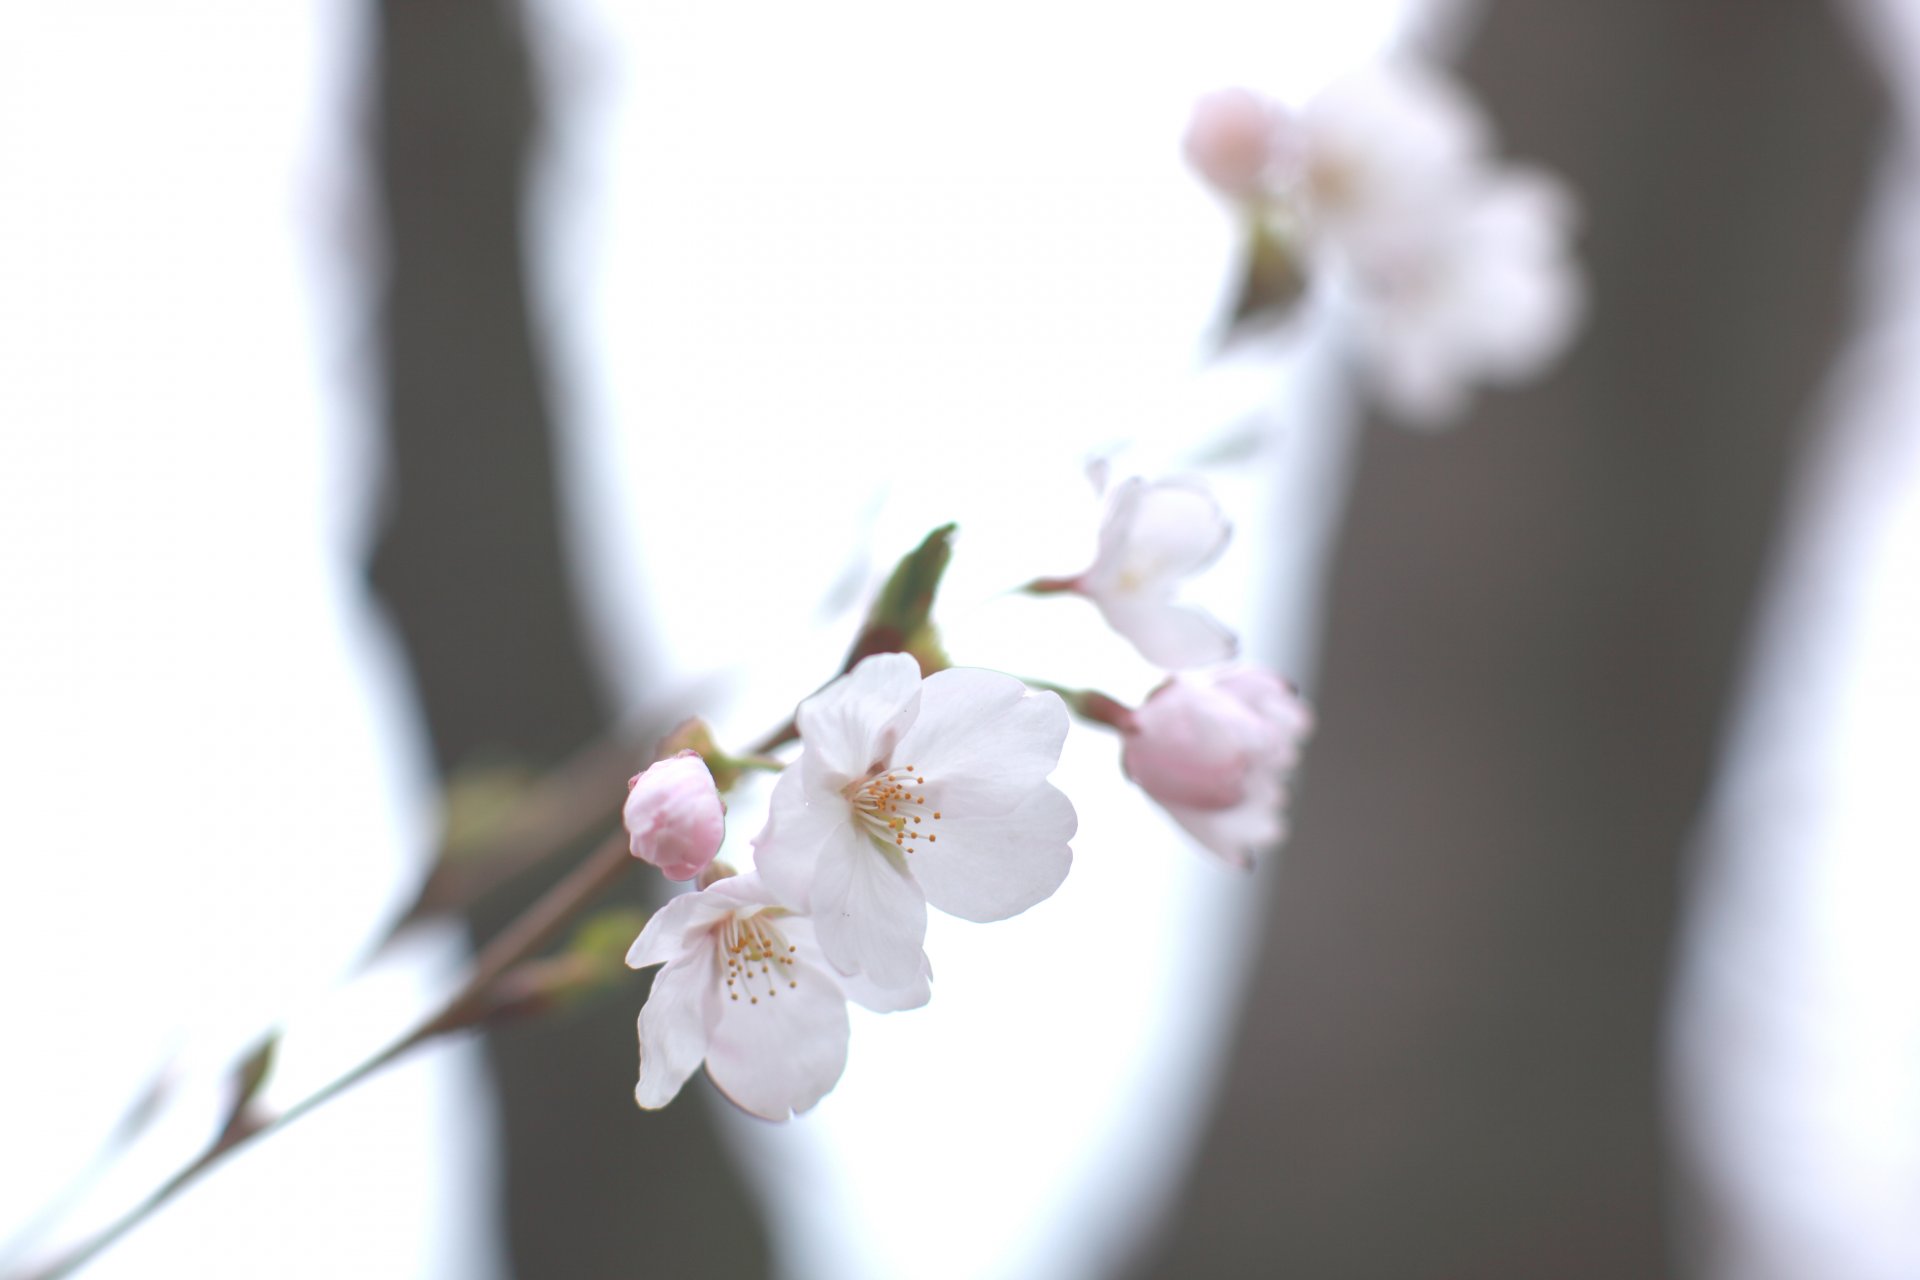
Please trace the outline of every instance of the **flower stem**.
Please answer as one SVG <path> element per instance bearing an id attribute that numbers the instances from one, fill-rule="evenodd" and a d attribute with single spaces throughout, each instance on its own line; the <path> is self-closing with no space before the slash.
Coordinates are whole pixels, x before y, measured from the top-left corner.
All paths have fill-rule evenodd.
<path id="1" fill-rule="evenodd" d="M 593 853 L 482 948 L 465 983 L 441 1007 L 397 1040 L 279 1115 L 262 1123 L 229 1127 L 202 1152 L 122 1216 L 41 1271 L 29 1273 L 23 1280 L 58 1280 L 71 1275 L 159 1209 L 232 1152 L 295 1121 L 430 1039 L 481 1022 L 489 1008 L 489 995 L 495 983 L 513 967 L 551 942 L 567 924 L 624 874 L 632 862 L 625 833 L 620 831 L 597 847 Z"/>
<path id="2" fill-rule="evenodd" d="M 484 846 L 454 858 L 442 854 L 422 885 L 419 895 L 393 928 L 395 937 L 417 922 L 469 903 L 544 861 L 547 857 L 617 817 L 623 790 L 619 783 L 630 773 L 633 760 L 650 752 L 639 736 L 629 732 L 608 734 L 588 742 L 538 780 Z"/>
<path id="3" fill-rule="evenodd" d="M 1023 683 L 1034 689 L 1052 692 L 1061 697 L 1071 712 L 1084 721 L 1103 726 L 1124 734 L 1132 730 L 1134 711 L 1110 695 L 1091 689 L 1076 689 L 1037 679 L 1023 678 Z"/>

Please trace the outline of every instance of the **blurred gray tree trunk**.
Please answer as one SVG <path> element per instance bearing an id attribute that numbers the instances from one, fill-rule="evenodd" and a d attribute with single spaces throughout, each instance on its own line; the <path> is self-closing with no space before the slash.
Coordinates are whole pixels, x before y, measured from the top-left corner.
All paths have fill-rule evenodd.
<path id="1" fill-rule="evenodd" d="M 1454 434 L 1431 439 L 1376 424 L 1367 433 L 1330 603 L 1320 722 L 1236 1051 L 1197 1168 L 1163 1245 L 1139 1275 L 1614 1280 L 1673 1270 L 1675 1184 L 1661 1119 L 1660 1036 L 1679 877 L 1799 426 L 1838 338 L 1851 249 L 1884 103 L 1835 13 L 1813 0 L 1529 0 L 1492 6 L 1463 65 L 1514 153 L 1566 173 L 1589 211 L 1583 249 L 1596 286 L 1590 324 L 1576 353 L 1549 382 L 1496 396 Z"/>
<path id="2" fill-rule="evenodd" d="M 537 134 L 536 91 L 517 6 L 504 0 L 387 0 L 377 5 L 377 148 L 391 261 L 382 317 L 393 506 L 371 572 L 404 640 L 441 770 L 484 756 L 547 764 L 603 729 L 605 711 L 585 659 L 557 521 L 550 410 L 538 336 L 531 328 L 523 255 L 528 151 Z M 497 1125 L 505 1167 L 500 1201 L 515 1275 L 532 1278 L 617 1276 L 749 1277 L 766 1273 L 764 1231 L 717 1143 L 708 1112 L 690 1098 L 661 1114 L 641 1114 L 631 1100 L 637 1060 L 634 1020 L 646 986 L 637 977 L 628 997 L 485 1038 L 499 1109 L 472 1122 Z M 469 924 L 478 943 L 555 877 L 546 874 L 508 888 L 473 911 Z"/>

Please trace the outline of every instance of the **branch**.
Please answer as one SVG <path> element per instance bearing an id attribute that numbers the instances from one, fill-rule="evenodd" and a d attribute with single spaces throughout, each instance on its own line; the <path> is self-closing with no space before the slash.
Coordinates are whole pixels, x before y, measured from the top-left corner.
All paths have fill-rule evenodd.
<path id="1" fill-rule="evenodd" d="M 476 1024 L 487 1014 L 492 986 L 513 967 L 550 943 L 570 922 L 617 881 L 633 862 L 624 831 L 610 838 L 482 949 L 466 982 L 439 1009 L 399 1039 L 271 1120 L 255 1125 L 228 1126 L 205 1150 L 121 1217 L 46 1268 L 26 1274 L 23 1280 L 58 1280 L 69 1277 L 232 1153 L 296 1120 L 432 1038 Z"/>

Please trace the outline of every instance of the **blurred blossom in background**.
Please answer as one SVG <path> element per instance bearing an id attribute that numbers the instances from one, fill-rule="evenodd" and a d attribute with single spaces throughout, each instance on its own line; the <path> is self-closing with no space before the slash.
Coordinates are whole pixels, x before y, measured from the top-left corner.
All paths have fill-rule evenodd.
<path id="1" fill-rule="evenodd" d="M 0 56 L 0 742 L 13 810 L 0 931 L 13 1031 L 0 1101 L 0 1275 L 105 1221 L 192 1153 L 221 1113 L 224 1069 L 269 1027 L 287 1028 L 269 1100 L 291 1104 L 428 1008 L 525 884 L 370 956 L 439 844 L 442 780 L 478 762 L 543 768 L 596 733 L 706 715 L 726 742 L 759 736 L 834 669 L 880 575 L 936 523 L 961 529 L 938 617 L 954 660 L 1146 699 L 1174 664 L 1096 569 L 1082 599 L 1019 597 L 1021 583 L 1096 567 L 1105 504 L 1151 479 L 1206 486 L 1233 532 L 1216 562 L 1159 587 L 1238 634 L 1240 656 L 1304 684 L 1315 707 L 1286 846 L 1248 874 L 1223 865 L 1243 844 L 1181 814 L 1178 766 L 1076 728 L 1054 778 L 1080 814 L 1073 873 L 1056 895 L 1009 922 L 931 922 L 932 1004 L 884 1019 L 855 1008 L 847 1073 L 816 1109 L 778 1128 L 733 1112 L 698 1078 L 662 1113 L 635 1109 L 633 1023 L 647 980 L 548 1022 L 434 1046 L 227 1165 L 100 1259 L 97 1276 L 1499 1276 L 1910 1277 L 1920 1274 L 1920 955 L 1904 920 L 1920 849 L 1904 800 L 1920 691 L 1920 407 L 1912 366 L 1920 29 L 1903 2 L 1213 4 L 1149 19 L 1082 4 L 912 14 L 883 4 L 711 9 L 571 0 L 167 7 L 82 1 L 12 19 Z M 143 1096 L 158 1119 L 102 1174 L 88 1164 Z M 730 801 L 728 858 L 759 828 L 768 785 Z M 1249 729 L 1247 769 L 1275 771 L 1292 746 Z"/>

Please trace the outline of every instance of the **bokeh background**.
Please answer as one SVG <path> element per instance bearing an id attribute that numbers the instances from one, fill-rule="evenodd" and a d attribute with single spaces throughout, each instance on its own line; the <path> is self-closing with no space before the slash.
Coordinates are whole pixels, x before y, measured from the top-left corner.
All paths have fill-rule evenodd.
<path id="1" fill-rule="evenodd" d="M 0 1076 L 0 1270 L 78 1237 L 192 1151 L 219 1107 L 220 1068 L 269 1025 L 290 1028 L 273 1097 L 291 1102 L 401 1026 L 544 881 L 537 871 L 363 962 L 414 893 L 438 842 L 442 780 L 479 763 L 543 766 L 697 709 L 747 735 L 829 670 L 866 583 L 931 523 L 962 518 L 955 652 L 1145 690 L 1089 623 L 997 591 L 1083 562 L 1094 514 L 1075 467 L 1090 448 L 1253 412 L 1277 440 L 1220 485 L 1241 535 L 1210 602 L 1311 691 L 1319 716 L 1286 850 L 1251 881 L 1229 877 L 1150 816 L 1093 746 L 1064 766 L 1083 815 L 1073 896 L 976 938 L 934 933 L 938 999 L 922 1015 L 858 1023 L 850 1075 L 819 1112 L 778 1133 L 727 1114 L 702 1083 L 661 1114 L 633 1108 L 634 1018 L 646 979 L 562 1015 L 432 1049 L 231 1164 L 100 1261 L 99 1276 L 1920 1277 L 1920 948 L 1900 922 L 1920 883 L 1905 773 L 1920 762 L 1920 398 L 1914 384 L 1920 24 L 1902 0 L 1491 0 L 1478 4 L 1221 4 L 1148 18 L 1097 6 L 705 11 L 573 0 L 10 6 L 0 76 L 0 762 L 15 813 L 0 901 L 10 1049 Z M 1449 432 L 1416 434 L 1371 411 L 1327 333 L 1232 367 L 1195 367 L 1237 269 L 1232 223 L 1179 163 L 1186 106 L 1222 83 L 1299 98 L 1344 67 L 1399 45 L 1448 61 L 1490 111 L 1507 153 L 1562 173 L 1581 200 L 1589 319 L 1570 353 L 1532 384 L 1489 392 Z M 160 1117 L 104 1175 L 87 1161 L 157 1079 Z M 1084 983 L 1062 961 L 1118 934 L 1129 942 Z M 592 757 L 612 790 L 633 766 Z"/>

